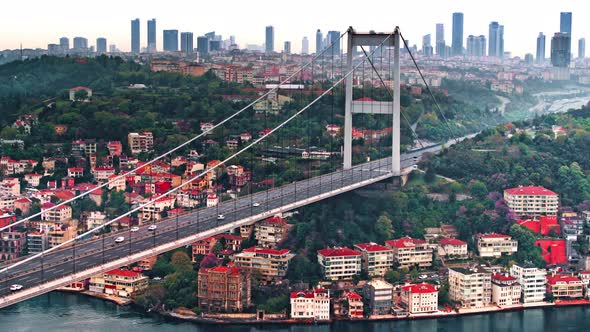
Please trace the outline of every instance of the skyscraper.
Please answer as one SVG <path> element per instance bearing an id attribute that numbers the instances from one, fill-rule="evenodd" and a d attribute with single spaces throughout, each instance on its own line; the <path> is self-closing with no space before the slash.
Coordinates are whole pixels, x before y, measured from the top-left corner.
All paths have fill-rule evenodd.
<path id="1" fill-rule="evenodd" d="M 107 42 L 106 38 L 105 38 L 99 37 L 101 38 L 97 38 L 96 43 L 96 53 L 101 54 L 105 54 L 107 51 Z"/>
<path id="2" fill-rule="evenodd" d="M 86 38 L 80 37 L 74 37 L 73 42 L 73 50 L 78 52 L 85 51 L 88 49 L 88 41 Z"/>
<path id="3" fill-rule="evenodd" d="M 178 30 L 164 30 L 163 33 L 163 47 L 164 51 L 178 51 Z"/>
<path id="4" fill-rule="evenodd" d="M 69 38 L 65 37 L 61 37 L 59 40 L 62 51 L 65 51 L 69 50 L 70 43 L 69 42 Z"/>
<path id="5" fill-rule="evenodd" d="M 463 29 L 464 17 L 463 13 L 453 13 L 452 20 L 453 20 L 452 43 L 452 56 L 458 56 L 463 54 Z"/>
<path id="6" fill-rule="evenodd" d="M 482 35 L 479 36 L 469 35 L 467 39 L 467 53 L 466 51 L 467 56 L 474 57 L 485 57 L 486 55 L 486 37 Z"/>
<path id="7" fill-rule="evenodd" d="M 432 35 L 428 34 L 424 36 L 423 35 L 422 51 L 424 56 L 427 57 L 431 57 L 433 54 L 433 49 L 431 43 L 431 36 Z"/>
<path id="8" fill-rule="evenodd" d="M 546 51 L 546 37 L 541 31 L 537 39 L 536 58 L 536 64 L 540 64 L 544 63 L 545 59 Z"/>
<path id="9" fill-rule="evenodd" d="M 498 22 L 491 22 L 489 26 L 489 46 L 488 48 L 489 56 L 492 57 L 502 58 L 504 54 L 504 26 L 499 24 Z"/>
<path id="10" fill-rule="evenodd" d="M 323 35 L 320 29 L 318 29 L 316 33 L 316 55 L 321 53 L 321 52 L 323 49 Z"/>
<path id="11" fill-rule="evenodd" d="M 197 38 L 197 49 L 201 57 L 202 56 L 207 55 L 209 52 L 209 39 L 205 36 L 201 36 Z"/>
<path id="12" fill-rule="evenodd" d="M 445 49 L 446 43 L 445 45 L 444 30 L 444 24 L 440 23 L 439 23 L 437 24 L 436 25 L 436 54 L 440 57 L 445 57 L 445 53 L 446 53 Z"/>
<path id="13" fill-rule="evenodd" d="M 153 53 L 157 51 L 156 32 L 156 20 L 155 18 L 151 20 L 148 20 L 147 24 L 148 34 L 148 39 L 147 46 L 148 52 Z"/>
<path id="14" fill-rule="evenodd" d="M 193 53 L 193 48 L 194 50 L 193 44 L 194 40 L 192 32 L 182 32 L 180 36 L 181 50 L 183 52 L 187 55 L 189 55 Z"/>
<path id="15" fill-rule="evenodd" d="M 284 44 L 284 53 L 289 54 L 291 54 L 291 42 L 289 41 L 285 41 Z"/>
<path id="16" fill-rule="evenodd" d="M 136 19 L 131 21 L 131 52 L 135 54 L 139 54 L 140 52 L 140 22 L 139 18 Z"/>
<path id="17" fill-rule="evenodd" d="M 308 53 L 309 55 L 309 42 L 307 37 L 303 37 L 302 44 L 301 54 L 307 55 Z"/>
<path id="18" fill-rule="evenodd" d="M 581 59 L 585 58 L 585 38 L 580 38 L 578 42 L 578 58 Z"/>
<path id="19" fill-rule="evenodd" d="M 329 31 L 327 35 L 328 42 L 327 47 L 331 48 L 326 52 L 326 56 L 327 55 L 335 54 L 333 55 L 336 56 L 340 54 L 340 32 L 338 31 Z"/>
<path id="20" fill-rule="evenodd" d="M 569 50 L 569 46 L 571 43 L 571 37 L 569 33 L 557 32 L 559 33 L 555 33 L 551 41 L 551 62 L 554 67 L 565 68 L 569 67 L 570 60 L 571 54 Z"/>
<path id="21" fill-rule="evenodd" d="M 265 49 L 267 53 L 275 52 L 274 51 L 274 27 L 272 26 L 267 26 L 265 32 Z"/>
<path id="22" fill-rule="evenodd" d="M 570 12 L 561 12 L 560 15 L 560 32 L 563 33 L 568 33 L 570 37 L 570 40 L 568 46 L 568 51 L 571 55 L 572 51 L 571 47 L 572 37 L 572 13 Z"/>

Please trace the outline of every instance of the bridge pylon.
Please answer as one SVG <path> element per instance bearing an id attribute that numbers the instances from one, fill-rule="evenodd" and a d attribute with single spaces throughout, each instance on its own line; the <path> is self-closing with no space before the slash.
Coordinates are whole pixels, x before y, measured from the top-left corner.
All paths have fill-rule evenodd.
<path id="1" fill-rule="evenodd" d="M 393 100 L 390 102 L 373 102 L 372 107 L 364 107 L 364 101 L 361 102 L 353 101 L 353 75 L 349 75 L 346 79 L 345 90 L 345 115 L 344 134 L 343 167 L 346 170 L 352 168 L 352 113 L 379 114 L 392 114 L 393 121 L 392 126 L 392 155 L 391 172 L 396 176 L 401 174 L 400 155 L 400 72 L 400 32 L 398 27 L 391 33 L 358 33 L 350 26 L 348 32 L 346 71 L 349 72 L 353 70 L 353 50 L 358 46 L 373 46 L 392 47 L 394 51 L 393 77 Z"/>

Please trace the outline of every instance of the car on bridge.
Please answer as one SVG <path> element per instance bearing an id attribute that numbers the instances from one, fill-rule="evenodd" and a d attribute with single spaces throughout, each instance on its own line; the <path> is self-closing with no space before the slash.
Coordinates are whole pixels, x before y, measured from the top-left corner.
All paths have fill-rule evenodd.
<path id="1" fill-rule="evenodd" d="M 224 220 L 225 218 L 226 217 L 222 214 L 220 214 L 217 216 L 217 220 Z"/>
<path id="2" fill-rule="evenodd" d="M 22 285 L 18 284 L 14 284 L 10 286 L 10 291 L 17 291 L 22 289 L 23 287 Z"/>
<path id="3" fill-rule="evenodd" d="M 157 229 L 157 225 L 154 224 L 154 225 L 149 226 L 148 229 L 150 231 L 155 231 Z"/>
<path id="4" fill-rule="evenodd" d="M 139 227 L 135 226 L 131 228 L 130 231 L 133 232 L 137 232 L 139 229 Z"/>
<path id="5" fill-rule="evenodd" d="M 254 204 L 253 202 L 253 207 L 259 207 L 260 205 L 260 203 L 256 202 Z"/>
<path id="6" fill-rule="evenodd" d="M 120 236 L 115 239 L 115 243 L 119 243 L 124 242 L 125 238 L 122 236 Z"/>

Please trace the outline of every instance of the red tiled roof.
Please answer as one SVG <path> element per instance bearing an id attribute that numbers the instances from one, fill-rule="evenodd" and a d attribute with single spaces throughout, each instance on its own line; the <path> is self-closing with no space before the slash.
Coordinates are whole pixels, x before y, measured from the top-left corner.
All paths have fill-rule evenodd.
<path id="1" fill-rule="evenodd" d="M 397 248 L 407 248 L 412 247 L 416 245 L 423 244 L 427 243 L 426 242 L 425 240 L 415 239 L 409 237 L 405 237 L 400 239 L 394 240 L 388 240 L 386 241 L 386 245 Z"/>
<path id="2" fill-rule="evenodd" d="M 362 102 L 375 102 L 375 100 L 369 97 L 362 97 L 364 98 L 360 98 L 353 101 Z"/>
<path id="3" fill-rule="evenodd" d="M 291 298 L 298 298 L 302 297 L 307 298 L 314 298 L 314 293 L 312 292 L 291 292 L 290 297 Z"/>
<path id="4" fill-rule="evenodd" d="M 345 248 L 329 248 L 318 250 L 319 254 L 325 257 L 330 257 L 349 256 L 359 256 L 362 254 L 361 253 L 355 250 L 349 248 L 343 247 Z"/>
<path id="5" fill-rule="evenodd" d="M 244 249 L 244 252 L 258 253 L 263 254 L 280 255 L 284 255 L 289 253 L 291 251 L 287 249 L 276 250 L 278 249 L 262 248 L 252 247 L 250 248 Z"/>
<path id="6" fill-rule="evenodd" d="M 558 283 L 565 283 L 567 284 L 575 282 L 581 282 L 581 280 L 577 277 L 571 275 L 563 274 L 558 274 L 551 276 L 547 276 L 547 283 L 550 285 L 554 285 Z"/>
<path id="7" fill-rule="evenodd" d="M 131 271 L 119 269 L 114 269 L 116 270 L 112 270 L 105 273 L 107 275 L 113 275 L 125 277 L 136 277 L 140 275 L 139 273 Z"/>
<path id="8" fill-rule="evenodd" d="M 416 293 L 423 293 L 421 294 L 438 292 L 438 290 L 436 290 L 434 286 L 433 286 L 429 284 L 423 283 L 421 284 L 416 284 L 405 286 L 402 288 L 406 291 L 413 294 Z"/>
<path id="9" fill-rule="evenodd" d="M 461 245 L 467 245 L 467 242 L 454 238 L 444 238 L 440 240 L 440 244 L 443 245 L 454 245 L 456 246 Z"/>
<path id="10" fill-rule="evenodd" d="M 545 188 L 536 186 L 527 186 L 525 187 L 521 187 L 506 189 L 505 192 L 511 195 L 531 195 L 540 196 L 538 195 L 547 196 L 556 196 L 558 195 L 554 192 Z"/>
<path id="11" fill-rule="evenodd" d="M 514 281 L 518 280 L 516 278 L 509 275 L 502 274 L 498 273 L 496 273 L 492 275 L 492 279 L 494 280 L 503 281 Z"/>
<path id="12" fill-rule="evenodd" d="M 390 248 L 374 243 L 363 243 L 359 244 L 355 244 L 355 247 L 360 248 L 358 249 L 364 250 L 370 252 L 376 252 L 387 251 L 391 250 Z"/>
<path id="13" fill-rule="evenodd" d="M 269 223 L 283 225 L 287 223 L 287 220 L 282 218 L 278 216 L 274 216 L 274 217 L 269 218 L 265 220 L 264 221 L 264 222 Z"/>
<path id="14" fill-rule="evenodd" d="M 508 235 L 493 233 L 488 233 L 486 234 L 478 234 L 477 237 L 480 238 L 490 239 L 495 238 L 512 238 Z"/>
<path id="15" fill-rule="evenodd" d="M 350 299 L 362 299 L 362 296 L 355 292 L 348 292 L 346 295 L 347 298 Z"/>
<path id="16" fill-rule="evenodd" d="M 219 239 L 223 238 L 227 240 L 241 241 L 242 239 L 242 237 L 240 236 L 228 234 L 219 234 L 214 236 L 215 239 Z"/>

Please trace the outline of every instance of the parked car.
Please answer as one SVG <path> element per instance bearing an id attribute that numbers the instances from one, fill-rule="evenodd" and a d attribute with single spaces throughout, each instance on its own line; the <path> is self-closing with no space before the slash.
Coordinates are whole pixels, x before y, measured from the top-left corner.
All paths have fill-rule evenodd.
<path id="1" fill-rule="evenodd" d="M 427 279 L 428 277 L 429 276 L 422 274 L 424 275 L 420 275 L 419 278 L 420 279 Z"/>

